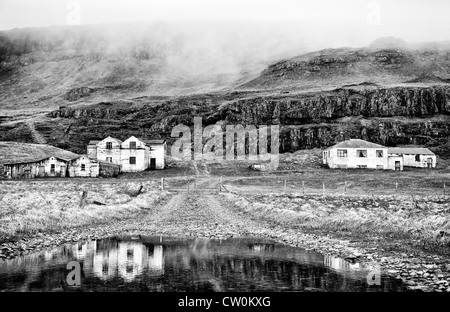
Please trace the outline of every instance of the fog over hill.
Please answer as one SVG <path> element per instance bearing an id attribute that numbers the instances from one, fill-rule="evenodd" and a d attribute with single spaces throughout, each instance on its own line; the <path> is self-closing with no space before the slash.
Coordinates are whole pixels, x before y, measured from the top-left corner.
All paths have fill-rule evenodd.
<path id="1" fill-rule="evenodd" d="M 215 91 L 231 88 L 257 76 L 267 65 L 282 58 L 292 56 L 305 51 L 305 45 L 298 35 L 282 27 L 274 30 L 269 23 L 243 23 L 232 24 L 220 23 L 196 23 L 180 24 L 172 22 L 94 25 L 72 27 L 66 26 L 55 27 L 18 29 L 0 32 L 0 99 L 3 109 L 38 109 L 54 108 L 65 104 L 65 99 L 75 100 L 70 95 L 70 90 L 85 87 L 92 102 L 133 97 L 144 95 L 172 96 Z"/>

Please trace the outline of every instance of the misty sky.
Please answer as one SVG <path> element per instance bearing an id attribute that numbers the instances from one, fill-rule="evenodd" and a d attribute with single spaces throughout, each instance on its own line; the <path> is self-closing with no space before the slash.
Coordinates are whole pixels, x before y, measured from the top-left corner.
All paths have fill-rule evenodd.
<path id="1" fill-rule="evenodd" d="M 177 22 L 207 20 L 232 22 L 241 21 L 270 21 L 273 28 L 290 25 L 310 34 L 323 40 L 331 40 L 330 45 L 358 46 L 367 44 L 376 38 L 384 36 L 395 36 L 411 42 L 418 41 L 441 41 L 450 40 L 450 0 L 383 0 L 377 1 L 355 0 L 317 0 L 311 1 L 293 0 L 92 0 L 67 1 L 63 0 L 0 0 L 0 30 L 27 27 L 40 27 L 53 25 L 113 23 L 122 22 L 169 21 L 179 21 Z"/>

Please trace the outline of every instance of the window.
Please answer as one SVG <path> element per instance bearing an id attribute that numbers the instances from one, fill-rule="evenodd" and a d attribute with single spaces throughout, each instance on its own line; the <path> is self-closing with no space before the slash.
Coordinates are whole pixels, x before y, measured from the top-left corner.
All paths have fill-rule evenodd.
<path id="1" fill-rule="evenodd" d="M 81 171 L 85 171 L 86 169 L 86 165 L 85 164 L 81 164 Z"/>
<path id="2" fill-rule="evenodd" d="M 327 152 L 325 152 L 324 151 L 323 156 L 324 159 L 327 158 Z"/>
<path id="3" fill-rule="evenodd" d="M 376 150 L 377 159 L 378 158 L 383 158 L 383 150 Z"/>
<path id="4" fill-rule="evenodd" d="M 108 162 L 112 162 L 112 157 L 106 157 L 106 161 Z"/>
<path id="5" fill-rule="evenodd" d="M 127 252 L 127 258 L 132 260 L 133 259 L 134 251 L 132 249 L 128 249 Z"/>
<path id="6" fill-rule="evenodd" d="M 129 159 L 129 163 L 132 164 L 136 164 L 136 157 L 130 157 Z"/>
<path id="7" fill-rule="evenodd" d="M 51 172 L 51 173 L 55 173 L 55 164 L 51 164 L 51 170 L 50 168 Z"/>
<path id="8" fill-rule="evenodd" d="M 337 151 L 338 157 L 347 157 L 347 150 L 338 149 Z"/>
<path id="9" fill-rule="evenodd" d="M 136 142 L 130 142 L 129 144 L 129 148 L 132 149 L 136 149 Z"/>
<path id="10" fill-rule="evenodd" d="M 112 142 L 107 142 L 106 145 L 107 150 L 108 149 L 112 149 Z"/>
<path id="11" fill-rule="evenodd" d="M 357 157 L 367 157 L 367 150 L 357 150 Z"/>
<path id="12" fill-rule="evenodd" d="M 367 167 L 367 165 L 358 165 L 358 168 L 361 169 L 366 169 Z"/>
<path id="13" fill-rule="evenodd" d="M 416 162 L 420 162 L 420 155 L 418 154 L 416 155 L 415 156 L 415 160 Z"/>

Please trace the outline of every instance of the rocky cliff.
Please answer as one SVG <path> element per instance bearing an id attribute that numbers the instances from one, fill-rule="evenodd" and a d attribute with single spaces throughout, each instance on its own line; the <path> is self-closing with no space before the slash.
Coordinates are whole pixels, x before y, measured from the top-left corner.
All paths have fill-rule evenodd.
<path id="1" fill-rule="evenodd" d="M 348 138 L 360 138 L 389 146 L 404 145 L 408 144 L 427 146 L 445 158 L 448 154 L 450 131 L 450 86 L 442 85 L 404 85 L 386 88 L 367 86 L 340 88 L 325 92 L 306 92 L 294 94 L 266 95 L 260 94 L 210 94 L 166 100 L 149 103 L 105 103 L 77 108 L 62 108 L 49 113 L 47 122 L 38 123 L 35 128 L 42 133 L 51 144 L 70 149 L 79 153 L 84 152 L 86 144 L 89 140 L 103 138 L 109 135 L 124 139 L 131 135 L 136 135 L 145 138 L 166 138 L 170 143 L 174 141 L 170 136 L 172 128 L 178 124 L 183 124 L 193 127 L 193 116 L 202 116 L 204 126 L 221 121 L 225 124 L 264 125 L 281 125 L 280 144 L 280 152 L 292 152 L 300 149 L 323 148 Z M 5 128 L 0 125 L 0 131 Z"/>

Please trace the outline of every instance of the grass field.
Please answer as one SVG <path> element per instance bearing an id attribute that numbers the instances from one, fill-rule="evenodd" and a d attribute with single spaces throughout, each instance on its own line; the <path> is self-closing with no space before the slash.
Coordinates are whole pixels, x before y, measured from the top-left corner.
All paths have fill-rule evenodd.
<path id="1" fill-rule="evenodd" d="M 311 233 L 369 241 L 376 241 L 381 247 L 386 242 L 397 242 L 399 248 L 409 245 L 425 250 L 448 254 L 450 250 L 450 207 L 447 196 L 430 196 L 423 198 L 413 198 L 389 196 L 379 196 L 375 197 L 367 196 L 308 196 L 289 194 L 275 194 L 253 195 L 232 194 L 228 193 L 226 196 L 234 202 L 239 212 L 254 215 L 264 220 L 306 233 Z"/>
<path id="2" fill-rule="evenodd" d="M 52 232 L 87 225 L 91 226 L 135 216 L 141 212 L 149 209 L 166 196 L 166 192 L 161 192 L 157 182 L 129 181 L 117 181 L 113 182 L 83 179 L 85 180 L 47 181 L 0 181 L 0 241 L 17 238 L 25 234 L 30 234 L 40 231 Z M 87 197 L 84 205 L 80 205 L 83 191 L 87 191 Z M 141 194 L 137 194 L 142 185 Z M 100 206 L 94 202 L 105 204 Z"/>

